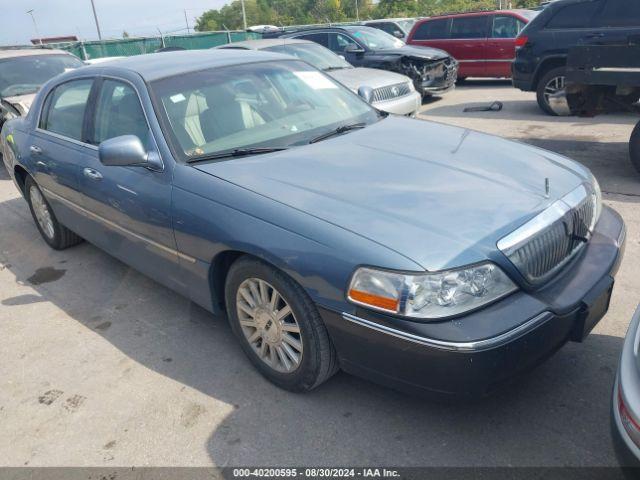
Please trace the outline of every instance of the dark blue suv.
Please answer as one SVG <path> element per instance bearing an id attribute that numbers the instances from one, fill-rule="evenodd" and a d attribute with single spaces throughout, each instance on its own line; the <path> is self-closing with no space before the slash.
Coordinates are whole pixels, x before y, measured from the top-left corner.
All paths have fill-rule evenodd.
<path id="1" fill-rule="evenodd" d="M 640 1 L 618 0 L 559 0 L 548 5 L 534 20 L 529 23 L 516 40 L 516 57 L 512 65 L 513 86 L 525 91 L 536 91 L 538 103 L 542 110 L 551 115 L 558 115 L 558 99 L 563 97 L 565 85 L 565 70 L 568 51 L 572 46 L 587 44 L 592 45 L 628 43 L 635 37 L 640 37 Z"/>

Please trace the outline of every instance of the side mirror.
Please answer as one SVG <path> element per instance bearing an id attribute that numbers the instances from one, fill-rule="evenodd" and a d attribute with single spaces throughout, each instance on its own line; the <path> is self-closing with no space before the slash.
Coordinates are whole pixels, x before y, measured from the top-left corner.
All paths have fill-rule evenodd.
<path id="1" fill-rule="evenodd" d="M 405 36 L 401 31 L 396 30 L 395 32 L 394 30 L 393 36 L 394 36 L 399 39 L 404 39 L 404 35 Z"/>
<path id="2" fill-rule="evenodd" d="M 98 150 L 100 162 L 104 165 L 109 166 L 139 166 L 148 168 L 154 170 L 162 170 L 163 165 L 159 157 L 155 152 L 149 153 L 146 150 L 140 139 L 134 135 L 124 135 L 106 140 L 100 143 Z"/>
<path id="3" fill-rule="evenodd" d="M 373 99 L 373 95 L 374 91 L 372 87 L 368 86 L 363 86 L 359 87 L 357 92 L 359 96 L 363 99 L 368 103 L 371 104 Z"/>
<path id="4" fill-rule="evenodd" d="M 365 52 L 364 48 L 363 48 L 358 45 L 354 44 L 350 44 L 345 47 L 344 51 L 345 53 L 358 54 L 363 53 Z"/>

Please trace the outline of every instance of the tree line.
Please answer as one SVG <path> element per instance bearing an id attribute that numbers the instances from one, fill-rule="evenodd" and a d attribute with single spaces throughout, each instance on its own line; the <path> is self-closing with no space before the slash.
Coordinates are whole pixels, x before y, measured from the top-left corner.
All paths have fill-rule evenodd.
<path id="1" fill-rule="evenodd" d="M 248 26 L 264 24 L 282 26 L 337 22 L 382 18 L 430 16 L 444 13 L 497 8 L 499 5 L 510 8 L 525 8 L 539 5 L 540 0 L 380 0 L 375 4 L 370 0 L 244 0 Z M 196 31 L 235 30 L 243 28 L 242 5 L 240 0 L 233 0 L 221 8 L 209 10 L 196 19 Z"/>

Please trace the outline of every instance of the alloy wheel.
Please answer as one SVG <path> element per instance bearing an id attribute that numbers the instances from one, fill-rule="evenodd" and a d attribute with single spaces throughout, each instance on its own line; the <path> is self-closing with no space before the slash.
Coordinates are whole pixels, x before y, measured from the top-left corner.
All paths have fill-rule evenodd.
<path id="1" fill-rule="evenodd" d="M 49 208 L 40 191 L 36 186 L 32 186 L 29 190 L 29 194 L 34 213 L 37 221 L 42 231 L 48 239 L 53 240 L 55 233 L 53 221 Z"/>
<path id="2" fill-rule="evenodd" d="M 557 76 L 550 79 L 545 86 L 544 91 L 544 98 L 546 103 L 555 111 L 553 107 L 552 98 L 562 96 L 565 94 L 566 78 L 565 76 Z M 558 112 L 556 113 L 560 114 L 563 112 Z"/>
<path id="3" fill-rule="evenodd" d="M 249 344 L 263 363 L 282 373 L 291 373 L 299 367 L 302 360 L 303 350 L 303 343 L 300 331 L 300 327 L 290 306 L 278 291 L 270 284 L 262 279 L 250 278 L 241 283 L 236 294 L 236 308 L 242 331 Z"/>

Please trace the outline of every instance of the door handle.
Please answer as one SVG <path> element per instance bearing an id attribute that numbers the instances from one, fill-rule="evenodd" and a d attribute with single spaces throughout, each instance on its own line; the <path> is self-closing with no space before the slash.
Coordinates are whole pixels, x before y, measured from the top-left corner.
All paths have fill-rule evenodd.
<path id="1" fill-rule="evenodd" d="M 39 147 L 35 145 L 31 145 L 29 148 L 30 152 L 35 155 L 38 155 L 42 153 L 42 149 Z"/>
<path id="2" fill-rule="evenodd" d="M 94 169 L 90 168 L 85 168 L 83 171 L 84 176 L 93 180 L 99 180 L 103 178 L 102 174 L 98 171 Z"/>

